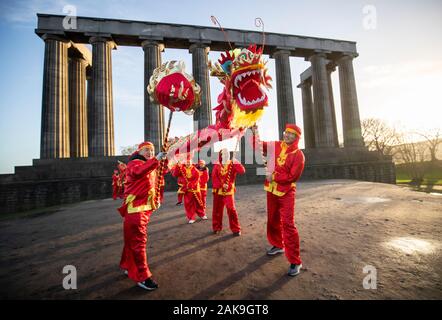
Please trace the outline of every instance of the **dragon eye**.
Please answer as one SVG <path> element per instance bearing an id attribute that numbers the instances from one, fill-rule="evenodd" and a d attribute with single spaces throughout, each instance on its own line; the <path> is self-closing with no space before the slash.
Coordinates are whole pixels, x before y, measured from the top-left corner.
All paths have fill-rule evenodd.
<path id="1" fill-rule="evenodd" d="M 223 64 L 221 66 L 224 72 L 228 74 L 230 74 L 230 70 L 232 63 L 232 61 L 228 60 L 230 61 L 227 61 Z"/>

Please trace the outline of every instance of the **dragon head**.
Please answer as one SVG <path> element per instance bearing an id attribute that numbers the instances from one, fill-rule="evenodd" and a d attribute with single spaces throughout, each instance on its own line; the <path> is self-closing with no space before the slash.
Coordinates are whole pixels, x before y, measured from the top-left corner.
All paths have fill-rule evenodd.
<path id="1" fill-rule="evenodd" d="M 264 107 L 268 105 L 268 97 L 265 89 L 271 88 L 271 78 L 267 73 L 268 70 L 262 56 L 262 49 L 255 46 L 257 45 L 251 45 L 247 48 L 230 50 L 223 54 L 215 65 L 209 62 L 209 68 L 212 76 L 216 76 L 225 86 L 223 92 L 218 99 L 219 105 L 215 108 L 217 120 L 222 127 L 241 128 L 250 127 L 260 119 L 263 113 Z"/>

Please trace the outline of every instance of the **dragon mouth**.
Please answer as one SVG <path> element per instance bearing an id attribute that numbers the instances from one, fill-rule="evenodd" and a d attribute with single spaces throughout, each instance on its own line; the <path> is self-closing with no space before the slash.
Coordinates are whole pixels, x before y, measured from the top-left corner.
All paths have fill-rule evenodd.
<path id="1" fill-rule="evenodd" d="M 262 108 L 267 105 L 268 99 L 267 95 L 264 91 L 261 85 L 263 84 L 262 78 L 263 76 L 261 69 L 248 69 L 235 72 L 232 76 L 233 86 L 233 95 L 239 108 L 243 111 L 253 111 Z"/>

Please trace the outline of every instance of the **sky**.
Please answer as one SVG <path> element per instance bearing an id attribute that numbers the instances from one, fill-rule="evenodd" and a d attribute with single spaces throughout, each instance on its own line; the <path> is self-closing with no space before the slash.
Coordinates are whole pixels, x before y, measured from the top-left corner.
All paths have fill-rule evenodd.
<path id="1" fill-rule="evenodd" d="M 97 17 L 211 26 L 210 16 L 214 14 L 225 28 L 256 30 L 254 19 L 259 16 L 264 22 L 266 31 L 271 32 L 356 41 L 359 57 L 354 60 L 354 66 L 361 119 L 377 117 L 398 129 L 412 131 L 426 130 L 442 127 L 442 1 L 377 0 L 365 1 L 358 0 L 262 1 L 165 1 L 107 1 L 103 0 L 89 1 L 39 0 L 17 1 L 0 0 L 0 38 L 2 46 L 0 53 L 0 173 L 13 173 L 15 166 L 32 165 L 32 159 L 39 159 L 41 118 L 41 104 L 44 54 L 44 43 L 34 32 L 37 22 L 36 13 L 62 14 L 66 5 L 74 5 L 78 16 Z M 133 145 L 143 140 L 143 88 L 143 52 L 141 48 L 119 46 L 112 54 L 115 131 L 115 144 L 117 155 L 123 147 Z M 277 138 L 276 81 L 269 95 L 269 106 L 260 125 L 262 139 L 268 140 Z M 290 58 L 296 121 L 302 127 L 302 103 L 300 89 L 296 88 L 301 74 L 310 64 L 300 58 Z M 193 127 L 192 118 L 178 113 L 173 120 L 170 135 L 179 136 L 190 133 Z M 163 61 L 172 60 L 184 60 L 188 74 L 192 69 L 191 55 L 188 50 L 166 49 L 162 56 Z M 340 106 L 338 72 L 332 76 L 339 138 L 342 143 L 342 126 Z M 217 79 L 211 78 L 211 99 L 212 107 L 216 106 L 216 99 L 222 88 Z M 275 62 L 267 57 L 271 76 L 275 79 Z M 220 52 L 210 52 L 209 59 L 216 62 Z"/>

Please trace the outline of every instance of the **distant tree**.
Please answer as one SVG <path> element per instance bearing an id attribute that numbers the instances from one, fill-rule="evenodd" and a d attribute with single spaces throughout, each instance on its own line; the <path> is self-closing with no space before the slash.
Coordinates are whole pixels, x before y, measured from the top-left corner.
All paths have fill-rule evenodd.
<path id="1" fill-rule="evenodd" d="M 399 144 L 395 148 L 397 151 L 399 157 L 405 165 L 405 166 L 411 178 L 411 184 L 415 185 L 419 187 L 422 184 L 426 169 L 425 170 L 426 166 L 424 164 L 427 147 L 426 144 L 420 143 L 416 143 L 414 138 L 416 134 L 407 133 L 403 133 L 398 136 L 398 140 Z"/>
<path id="2" fill-rule="evenodd" d="M 137 145 L 135 144 L 136 145 L 121 147 L 120 150 L 121 154 L 124 155 L 130 155 L 137 149 Z"/>
<path id="3" fill-rule="evenodd" d="M 442 133 L 441 129 L 435 129 L 422 133 L 417 133 L 417 134 L 425 139 L 426 143 L 427 146 L 430 153 L 431 161 L 437 161 L 437 151 L 440 144 L 442 144 Z"/>
<path id="4" fill-rule="evenodd" d="M 398 143 L 398 137 L 399 135 L 394 128 L 389 127 L 386 123 L 379 119 L 372 118 L 368 118 L 363 120 L 361 124 L 362 130 L 362 135 L 366 145 L 370 151 L 377 151 L 384 155 L 389 155 L 393 156 L 397 150 L 393 147 Z"/>

